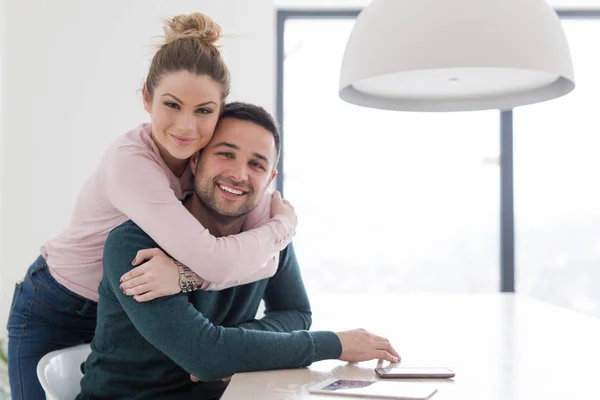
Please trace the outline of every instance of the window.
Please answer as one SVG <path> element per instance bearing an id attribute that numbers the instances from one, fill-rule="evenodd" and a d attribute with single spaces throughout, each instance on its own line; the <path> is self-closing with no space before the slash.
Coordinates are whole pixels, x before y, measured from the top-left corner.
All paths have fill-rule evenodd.
<path id="1" fill-rule="evenodd" d="M 597 50 L 597 39 L 600 35 L 600 19 L 563 20 L 563 24 L 570 45 L 575 69 L 577 87 L 570 95 L 553 101 L 516 109 L 514 113 L 515 206 L 516 246 L 516 279 L 517 291 L 553 303 L 600 316 L 600 292 L 598 288 L 600 281 L 600 188 L 598 176 L 600 172 L 600 121 L 597 116 L 600 102 L 600 56 Z"/>
<path id="2" fill-rule="evenodd" d="M 368 109 L 347 104 L 337 97 L 337 84 L 344 47 L 353 25 L 354 19 L 287 19 L 284 34 L 284 182 L 285 195 L 295 207 L 300 217 L 295 245 L 307 287 L 311 293 L 349 292 L 353 293 L 427 291 L 447 291 L 466 292 L 499 291 L 499 170 L 497 160 L 499 149 L 499 113 L 495 111 L 460 113 L 403 113 Z"/>

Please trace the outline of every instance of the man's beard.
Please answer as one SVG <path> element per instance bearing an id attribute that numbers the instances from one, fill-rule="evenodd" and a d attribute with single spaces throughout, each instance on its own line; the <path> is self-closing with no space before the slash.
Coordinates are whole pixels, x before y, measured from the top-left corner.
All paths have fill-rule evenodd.
<path id="1" fill-rule="evenodd" d="M 225 223 L 231 222 L 239 218 L 247 215 L 257 207 L 257 203 L 254 188 L 249 185 L 244 185 L 246 194 L 243 195 L 245 198 L 243 203 L 238 206 L 226 209 L 217 202 L 217 191 L 221 190 L 216 183 L 218 177 L 211 181 L 206 182 L 200 175 L 196 181 L 195 186 L 195 194 L 203 205 L 205 209 L 211 213 L 216 218 Z M 222 179 L 218 181 L 227 185 L 227 180 Z M 241 186 L 232 181 L 231 186 Z M 225 200 L 221 200 L 222 204 Z"/>

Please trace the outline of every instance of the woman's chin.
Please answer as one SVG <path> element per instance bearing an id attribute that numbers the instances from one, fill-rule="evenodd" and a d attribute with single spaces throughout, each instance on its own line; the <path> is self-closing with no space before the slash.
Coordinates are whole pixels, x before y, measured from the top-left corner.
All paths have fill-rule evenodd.
<path id="1" fill-rule="evenodd" d="M 188 148 L 184 149 L 175 147 L 177 148 L 170 148 L 169 151 L 170 155 L 174 158 L 182 161 L 187 160 L 199 150 Z"/>

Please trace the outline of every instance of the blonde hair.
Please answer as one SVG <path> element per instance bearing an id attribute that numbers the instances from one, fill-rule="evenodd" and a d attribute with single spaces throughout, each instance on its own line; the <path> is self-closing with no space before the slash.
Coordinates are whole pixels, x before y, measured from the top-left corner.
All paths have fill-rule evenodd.
<path id="1" fill-rule="evenodd" d="M 209 17 L 201 13 L 190 13 L 192 14 L 178 15 L 168 20 L 163 28 L 165 35 L 164 42 L 153 57 L 146 81 L 147 92 L 152 96 L 157 85 L 165 74 L 184 70 L 197 75 L 207 75 L 221 86 L 222 103 L 224 103 L 230 89 L 230 73 L 220 53 L 216 43 L 222 36 L 222 28 Z"/>

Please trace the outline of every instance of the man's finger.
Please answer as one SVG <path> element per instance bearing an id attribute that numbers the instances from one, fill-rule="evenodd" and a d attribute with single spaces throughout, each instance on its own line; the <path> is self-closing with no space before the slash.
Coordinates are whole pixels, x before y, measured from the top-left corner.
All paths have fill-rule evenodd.
<path id="1" fill-rule="evenodd" d="M 384 350 L 378 350 L 376 356 L 373 358 L 382 359 L 391 362 L 391 363 L 395 363 L 399 361 L 399 359 L 395 356 Z"/>
<path id="2" fill-rule="evenodd" d="M 376 340 L 383 342 L 389 342 L 389 340 L 388 339 L 377 335 L 373 335 Z"/>
<path id="3" fill-rule="evenodd" d="M 381 350 L 384 350 L 396 357 L 400 360 L 400 358 L 401 358 L 399 354 L 393 347 L 389 341 L 381 341 L 377 344 L 377 348 Z"/>
<path id="4" fill-rule="evenodd" d="M 190 380 L 193 382 L 199 382 L 199 379 L 196 377 L 192 375 L 190 375 Z"/>
<path id="5" fill-rule="evenodd" d="M 274 191 L 276 192 L 273 192 L 272 198 L 274 199 L 281 200 L 281 193 L 278 191 Z"/>

